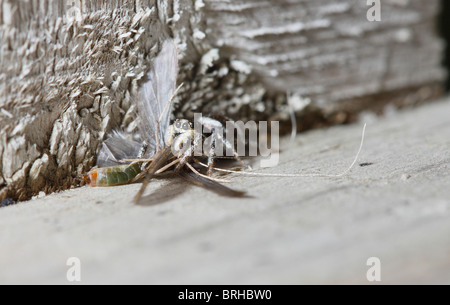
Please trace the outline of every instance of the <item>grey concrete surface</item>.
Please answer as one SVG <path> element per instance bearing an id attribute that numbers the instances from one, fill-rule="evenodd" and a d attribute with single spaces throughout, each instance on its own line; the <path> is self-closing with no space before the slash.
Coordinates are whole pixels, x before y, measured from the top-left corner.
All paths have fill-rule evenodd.
<path id="1" fill-rule="evenodd" d="M 69 268 L 66 264 L 68 257 L 78 257 L 81 262 L 81 283 L 220 284 L 249 284 L 346 283 L 371 284 L 366 278 L 368 257 L 378 257 L 381 262 L 381 283 L 450 283 L 450 101 L 446 100 L 389 115 L 381 119 L 365 116 L 368 123 L 365 143 L 358 163 L 374 163 L 368 166 L 355 166 L 347 176 L 339 178 L 300 178 L 246 177 L 235 174 L 227 175 L 231 187 L 247 190 L 255 198 L 243 199 L 228 199 L 171 177 L 153 181 L 146 192 L 145 205 L 136 206 L 131 201 L 140 184 L 103 188 L 83 187 L 0 209 L 0 283 L 47 283 L 68 284 L 66 274 Z M 359 145 L 362 123 L 350 126 L 336 127 L 299 134 L 291 148 L 282 151 L 278 167 L 255 170 L 264 173 L 339 173 L 350 164 Z"/>

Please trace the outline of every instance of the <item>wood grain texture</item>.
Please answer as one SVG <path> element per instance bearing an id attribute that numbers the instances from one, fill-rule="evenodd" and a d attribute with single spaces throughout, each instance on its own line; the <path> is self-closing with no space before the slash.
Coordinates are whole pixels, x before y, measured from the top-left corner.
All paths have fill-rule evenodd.
<path id="1" fill-rule="evenodd" d="M 208 34 L 214 37 L 216 43 L 244 62 L 249 63 L 253 70 L 261 75 L 266 85 L 279 89 L 296 92 L 309 97 L 321 105 L 332 104 L 341 100 L 433 82 L 440 82 L 445 76 L 441 66 L 443 43 L 436 35 L 436 17 L 439 7 L 439 1 L 424 2 L 419 0 L 391 1 L 381 1 L 381 22 L 369 22 L 366 17 L 368 8 L 367 1 L 350 0 L 344 1 L 325 0 L 321 1 L 235 1 L 209 0 L 207 7 Z"/>
<path id="2" fill-rule="evenodd" d="M 175 4 L 181 12 L 188 12 L 189 17 L 180 16 L 184 37 L 177 40 L 182 54 L 184 41 L 192 36 L 190 28 L 195 26 L 195 12 L 191 4 L 174 1 L 33 1 L 1 1 L 2 10 L 0 82 L 1 132 L 1 184 L 0 198 L 10 197 L 24 199 L 39 191 L 50 192 L 77 184 L 77 176 L 95 164 L 95 156 L 100 143 L 111 129 L 119 127 L 124 120 L 128 123 L 133 120 L 133 100 L 140 79 L 144 76 L 157 49 L 156 42 L 167 37 L 174 22 L 170 21 L 174 14 Z"/>
<path id="3" fill-rule="evenodd" d="M 350 105 L 356 109 L 390 101 L 385 94 L 414 88 L 411 94 L 400 95 L 404 105 L 407 96 L 420 101 L 435 96 L 445 75 L 440 63 L 443 43 L 437 36 L 434 25 L 439 1 L 401 0 L 382 1 L 382 22 L 368 22 L 366 18 L 367 1 L 289 1 L 149 0 L 144 1 L 42 0 L 18 1 L 0 0 L 0 198 L 26 199 L 40 191 L 47 193 L 77 185 L 79 175 L 93 166 L 100 143 L 113 128 L 133 128 L 134 97 L 141 80 L 158 50 L 157 42 L 169 36 L 174 38 L 178 46 L 181 65 L 179 80 L 185 83 L 176 106 L 176 116 L 191 117 L 195 111 L 224 113 L 236 119 L 286 119 L 286 90 L 296 95 L 296 110 L 301 111 L 306 101 L 327 115 Z"/>

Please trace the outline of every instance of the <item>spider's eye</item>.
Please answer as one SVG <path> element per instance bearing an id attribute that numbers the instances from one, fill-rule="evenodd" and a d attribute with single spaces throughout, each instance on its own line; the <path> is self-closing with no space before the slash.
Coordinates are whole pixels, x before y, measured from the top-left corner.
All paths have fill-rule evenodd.
<path id="1" fill-rule="evenodd" d="M 189 128 L 189 124 L 188 123 L 184 123 L 182 127 L 184 130 L 188 130 Z"/>
<path id="2" fill-rule="evenodd" d="M 181 126 L 181 122 L 180 121 L 176 121 L 175 123 L 175 127 L 178 128 L 182 127 Z"/>

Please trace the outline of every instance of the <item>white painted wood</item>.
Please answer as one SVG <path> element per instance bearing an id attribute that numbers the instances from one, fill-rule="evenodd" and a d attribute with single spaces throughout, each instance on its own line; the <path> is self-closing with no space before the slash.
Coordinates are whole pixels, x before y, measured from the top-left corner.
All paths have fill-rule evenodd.
<path id="1" fill-rule="evenodd" d="M 401 0 L 382 1 L 382 22 L 368 22 L 366 18 L 367 6 L 366 1 L 347 0 L 338 2 L 329 0 L 311 1 L 174 0 L 116 1 L 43 0 L 17 1 L 0 0 L 0 200 L 9 197 L 24 199 L 43 191 L 47 193 L 76 185 L 79 174 L 94 166 L 98 146 L 112 128 L 126 128 L 133 120 L 134 92 L 158 49 L 155 44 L 163 36 L 172 36 L 178 44 L 182 66 L 179 78 L 185 84 L 180 95 L 177 114 L 188 117 L 195 111 L 225 113 L 238 119 L 276 119 L 285 117 L 285 91 L 297 93 L 328 113 L 342 109 L 358 109 L 372 104 L 385 103 L 387 99 L 363 101 L 367 96 L 404 90 L 401 96 L 420 102 L 436 94 L 445 74 L 440 64 L 443 44 L 436 34 L 435 25 L 439 1 Z"/>

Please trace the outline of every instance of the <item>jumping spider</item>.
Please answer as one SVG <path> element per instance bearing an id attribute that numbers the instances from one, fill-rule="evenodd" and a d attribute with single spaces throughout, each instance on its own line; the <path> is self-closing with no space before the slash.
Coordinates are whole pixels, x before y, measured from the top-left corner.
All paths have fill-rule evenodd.
<path id="1" fill-rule="evenodd" d="M 201 133 L 193 128 L 192 123 L 185 119 L 177 119 L 173 124 L 169 126 L 166 139 L 167 144 L 172 147 L 172 151 L 180 160 L 177 169 L 184 165 L 192 157 L 193 157 L 196 151 L 201 151 L 203 147 L 202 143 L 206 137 L 205 133 Z M 210 134 L 209 141 L 206 141 L 209 147 L 208 151 L 202 154 L 208 158 L 207 164 L 208 168 L 207 175 L 211 177 L 214 164 L 214 160 L 218 154 L 217 150 L 218 146 L 232 152 L 234 158 L 244 166 L 246 165 L 239 156 L 234 147 L 224 136 L 223 132 L 225 128 L 222 122 L 211 117 L 201 117 L 197 122 L 205 132 Z"/>

